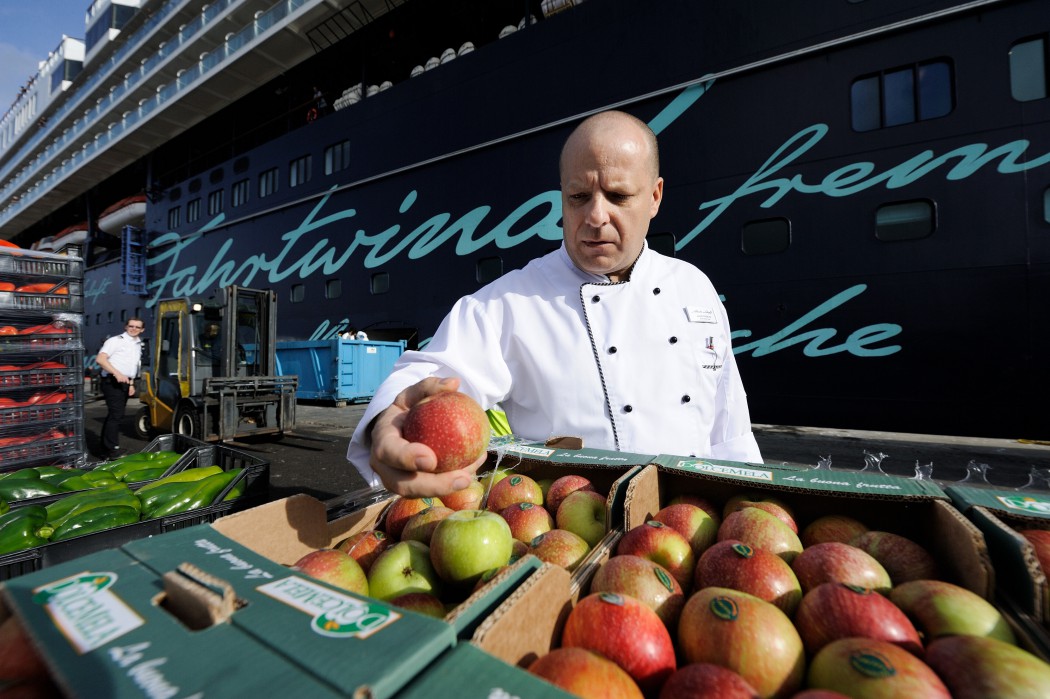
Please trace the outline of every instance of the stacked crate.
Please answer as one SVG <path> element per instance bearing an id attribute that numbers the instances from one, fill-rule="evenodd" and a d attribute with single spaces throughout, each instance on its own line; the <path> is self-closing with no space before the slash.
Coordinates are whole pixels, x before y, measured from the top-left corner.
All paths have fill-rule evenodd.
<path id="1" fill-rule="evenodd" d="M 83 341 L 82 337 L 84 264 L 82 258 L 2 246 L 0 250 L 0 473 L 30 466 L 48 465 L 80 465 L 85 461 L 84 434 Z"/>

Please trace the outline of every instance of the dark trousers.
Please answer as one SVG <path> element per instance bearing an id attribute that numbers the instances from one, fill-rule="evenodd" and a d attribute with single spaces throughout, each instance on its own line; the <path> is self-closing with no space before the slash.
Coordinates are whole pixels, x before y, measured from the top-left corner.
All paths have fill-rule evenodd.
<path id="1" fill-rule="evenodd" d="M 119 439 L 120 425 L 125 414 L 126 404 L 129 397 L 129 384 L 117 382 L 113 376 L 106 376 L 101 378 L 101 389 L 107 408 L 107 414 L 102 427 L 101 443 L 103 452 L 108 453 L 117 450 L 119 446 Z"/>

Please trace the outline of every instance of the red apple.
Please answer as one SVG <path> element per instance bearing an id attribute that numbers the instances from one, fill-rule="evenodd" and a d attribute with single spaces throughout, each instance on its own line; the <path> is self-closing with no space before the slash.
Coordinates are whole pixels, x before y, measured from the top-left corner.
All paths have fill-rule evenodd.
<path id="1" fill-rule="evenodd" d="M 736 671 L 755 689 L 760 697 L 784 697 L 801 687 L 805 668 L 805 654 L 802 642 L 790 619 L 776 606 L 746 593 L 727 588 L 709 587 L 695 592 L 687 601 L 679 621 L 678 632 L 678 646 L 684 663 L 712 663 Z"/>
<path id="2" fill-rule="evenodd" d="M 442 519 L 456 511 L 440 504 L 426 509 L 412 516 L 406 523 L 401 534 L 401 540 L 412 540 L 419 541 L 429 546 L 433 532 Z"/>
<path id="3" fill-rule="evenodd" d="M 944 581 L 932 580 L 917 580 L 904 583 L 893 588 L 889 593 L 890 600 L 900 608 L 926 637 L 927 643 L 934 638 L 950 635 L 968 635 L 985 636 L 1012 643 L 1016 642 L 1015 636 L 1008 622 L 996 607 L 979 595 L 965 588 Z"/>
<path id="4" fill-rule="evenodd" d="M 605 561 L 593 575 L 590 586 L 590 592 L 611 592 L 631 596 L 653 609 L 670 630 L 674 629 L 685 601 L 685 596 L 680 585 L 665 569 L 648 559 L 632 555 L 616 555 Z"/>
<path id="5" fill-rule="evenodd" d="M 425 498 L 413 498 L 397 497 L 385 510 L 383 521 L 383 527 L 388 536 L 396 540 L 400 540 L 402 532 L 408 520 L 414 515 L 430 507 L 445 505 L 440 499 L 431 497 Z"/>
<path id="6" fill-rule="evenodd" d="M 805 593 L 822 583 L 831 582 L 847 583 L 859 587 L 873 589 L 881 593 L 887 593 L 893 585 L 889 575 L 879 562 L 871 556 L 858 548 L 838 542 L 826 542 L 807 547 L 795 558 L 791 565 Z"/>
<path id="7" fill-rule="evenodd" d="M 525 502 L 542 505 L 543 500 L 542 491 L 538 483 L 529 476 L 521 474 L 513 474 L 508 477 L 500 480 L 493 485 L 489 493 L 487 503 L 487 509 L 493 512 L 498 513 L 514 504 Z"/>
<path id="8" fill-rule="evenodd" d="M 292 565 L 292 569 L 346 590 L 367 596 L 369 592 L 367 576 L 358 562 L 346 553 L 337 549 L 320 549 L 304 555 Z"/>
<path id="9" fill-rule="evenodd" d="M 1033 548 L 1037 559 L 1045 575 L 1050 576 L 1050 530 L 1044 529 L 1024 529 L 1017 532 L 1024 537 Z"/>
<path id="10" fill-rule="evenodd" d="M 431 448 L 437 457 L 436 472 L 440 473 L 470 467 L 487 453 L 491 430 L 487 415 L 478 403 L 465 394 L 455 391 L 445 391 L 427 397 L 415 404 L 406 414 L 402 428 L 402 435 L 408 441 L 422 443 Z"/>
<path id="11" fill-rule="evenodd" d="M 635 555 L 651 560 L 664 568 L 675 578 L 683 590 L 688 590 L 691 586 L 693 574 L 696 563 L 690 544 L 678 531 L 658 521 L 649 521 L 627 531 L 617 544 L 616 553 L 620 555 Z"/>
<path id="12" fill-rule="evenodd" d="M 690 544 L 694 557 L 698 557 L 712 544 L 716 541 L 719 522 L 713 518 L 705 511 L 697 506 L 685 503 L 664 506 L 651 518 L 673 528 L 684 536 Z"/>
<path id="13" fill-rule="evenodd" d="M 462 510 L 481 509 L 481 504 L 483 500 L 485 492 L 485 488 L 479 480 L 473 480 L 467 487 L 461 490 L 442 496 L 441 500 L 445 506 L 458 511 Z"/>
<path id="14" fill-rule="evenodd" d="M 790 565 L 780 557 L 768 551 L 753 548 L 736 540 L 726 540 L 714 544 L 701 555 L 694 572 L 694 589 L 713 586 L 730 588 L 746 592 L 775 605 L 790 617 L 795 611 L 802 597 L 801 587 Z"/>
<path id="15" fill-rule="evenodd" d="M 822 689 L 807 689 L 792 695 L 790 699 L 851 699 L 848 695 L 830 690 Z"/>
<path id="16" fill-rule="evenodd" d="M 839 583 L 825 583 L 815 587 L 805 594 L 795 614 L 794 621 L 808 653 L 812 655 L 829 642 L 846 637 L 861 636 L 893 643 L 917 656 L 922 657 L 922 643 L 917 631 L 905 614 L 883 595 L 872 590 Z"/>
<path id="17" fill-rule="evenodd" d="M 562 646 L 586 648 L 613 661 L 628 673 L 645 693 L 656 691 L 676 668 L 675 650 L 668 630 L 657 614 L 643 603 L 629 596 L 602 592 L 587 595 L 576 604 L 567 617 L 562 636 Z"/>
<path id="18" fill-rule="evenodd" d="M 825 515 L 814 520 L 801 531 L 800 539 L 804 547 L 826 542 L 833 541 L 844 543 L 850 543 L 857 536 L 869 530 L 864 523 L 854 518 L 844 515 Z"/>
<path id="19" fill-rule="evenodd" d="M 891 643 L 863 637 L 854 637 L 833 641 L 824 646 L 812 659 L 807 674 L 807 683 L 810 688 L 832 690 L 857 699 L 900 699 L 904 698 L 951 699 L 948 689 L 934 671 L 916 656 Z"/>
<path id="20" fill-rule="evenodd" d="M 723 509 L 723 519 L 728 517 L 732 513 L 748 507 L 755 507 L 775 516 L 791 529 L 793 533 L 798 534 L 798 529 L 793 512 L 789 506 L 777 498 L 754 494 L 740 494 L 732 497 L 727 501 Z"/>
<path id="21" fill-rule="evenodd" d="M 542 506 L 527 502 L 521 502 L 508 507 L 498 513 L 508 522 L 512 536 L 517 540 L 526 544 L 530 542 L 537 536 L 554 528 L 554 520 L 546 509 Z"/>
<path id="22" fill-rule="evenodd" d="M 567 474 L 552 481 L 546 493 L 545 505 L 550 513 L 556 513 L 561 503 L 567 495 L 578 490 L 596 491 L 593 483 L 586 477 L 575 474 Z"/>
<path id="23" fill-rule="evenodd" d="M 991 697 L 1003 699 L 1041 698 L 1050 695 L 1050 665 L 1031 653 L 1009 643 L 986 637 L 960 635 L 944 637 L 933 641 L 926 651 L 926 663 L 941 677 L 954 699 L 972 699 Z"/>
<path id="24" fill-rule="evenodd" d="M 668 505 L 681 504 L 690 504 L 699 507 L 709 514 L 716 522 L 720 524 L 722 520 L 722 516 L 721 509 L 709 500 L 700 496 L 692 494 L 681 494 L 675 496 L 667 503 Z"/>
<path id="25" fill-rule="evenodd" d="M 444 603 L 435 594 L 423 592 L 409 592 L 395 597 L 387 601 L 390 605 L 443 620 L 446 614 Z"/>
<path id="26" fill-rule="evenodd" d="M 731 539 L 740 541 L 754 548 L 770 551 L 790 563 L 798 553 L 802 551 L 802 545 L 797 535 L 777 517 L 763 510 L 753 507 L 746 507 L 730 513 L 723 521 L 719 529 L 718 536 L 719 541 Z"/>
<path id="27" fill-rule="evenodd" d="M 755 699 L 759 696 L 752 686 L 737 673 L 721 666 L 708 663 L 693 663 L 680 668 L 671 675 L 662 688 L 658 699 Z"/>
<path id="28" fill-rule="evenodd" d="M 643 694 L 633 679 L 626 672 L 613 662 L 595 653 L 583 648 L 563 648 L 552 650 L 529 664 L 528 671 L 581 699 L 643 699 Z"/>
<path id="29" fill-rule="evenodd" d="M 925 579 L 936 579 L 940 577 L 938 565 L 930 552 L 918 543 L 906 537 L 885 531 L 868 531 L 856 537 L 849 543 L 874 557 L 886 570 L 894 585 L 914 580 Z"/>
<path id="30" fill-rule="evenodd" d="M 553 529 L 545 533 L 541 534 L 529 543 L 528 552 L 543 561 L 560 566 L 571 572 L 579 565 L 591 550 L 587 542 L 576 534 L 563 529 Z"/>
<path id="31" fill-rule="evenodd" d="M 21 686 L 30 682 L 46 680 L 50 674 L 48 667 L 28 634 L 22 621 L 17 616 L 8 616 L 0 625 L 0 686 L 11 685 L 2 694 L 9 693 L 16 694 L 15 685 Z M 49 697 L 63 695 L 56 689 L 52 692 L 42 693 L 38 695 L 27 694 L 27 696 Z"/>
<path id="32" fill-rule="evenodd" d="M 593 548 L 607 534 L 606 519 L 607 502 L 605 497 L 594 491 L 578 490 L 566 495 L 554 514 L 557 528 L 571 531 L 587 541 L 588 545 Z"/>
<path id="33" fill-rule="evenodd" d="M 367 573 L 375 559 L 385 550 L 395 543 L 394 539 L 381 530 L 367 529 L 352 535 L 339 542 L 335 548 L 343 551 L 356 560 L 361 566 L 363 570 Z"/>

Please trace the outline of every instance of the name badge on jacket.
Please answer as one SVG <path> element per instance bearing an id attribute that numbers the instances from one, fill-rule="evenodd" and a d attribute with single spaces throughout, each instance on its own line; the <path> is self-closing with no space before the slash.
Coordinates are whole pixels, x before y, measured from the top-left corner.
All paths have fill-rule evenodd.
<path id="1" fill-rule="evenodd" d="M 685 310 L 689 321 L 695 323 L 716 323 L 716 316 L 714 308 L 704 308 L 692 306 L 687 306 Z"/>

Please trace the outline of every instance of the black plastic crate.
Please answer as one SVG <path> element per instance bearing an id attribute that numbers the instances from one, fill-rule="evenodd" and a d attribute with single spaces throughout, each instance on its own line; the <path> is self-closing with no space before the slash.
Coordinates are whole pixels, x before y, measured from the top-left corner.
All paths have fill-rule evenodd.
<path id="1" fill-rule="evenodd" d="M 43 292 L 33 292 L 16 289 L 11 291 L 0 291 L 0 312 L 23 311 L 53 313 L 83 313 L 84 307 L 83 282 L 78 281 L 45 282 L 52 285 L 51 290 Z"/>
<path id="2" fill-rule="evenodd" d="M 5 395 L 25 389 L 41 390 L 83 386 L 83 373 L 80 353 L 72 352 L 65 352 L 44 357 L 35 356 L 25 360 L 13 361 L 7 358 L 0 365 L 0 392 Z"/>
<path id="3" fill-rule="evenodd" d="M 23 356 L 30 358 L 60 352 L 83 351 L 83 345 L 80 325 L 71 316 L 67 318 L 43 316 L 31 314 L 17 316 L 12 313 L 5 316 L 0 324 L 0 364 L 16 363 L 13 357 Z"/>
<path id="4" fill-rule="evenodd" d="M 215 444 L 198 442 L 201 446 L 196 453 L 196 463 L 190 464 L 184 468 L 220 466 L 224 472 L 237 468 L 244 468 L 244 473 L 242 477 L 245 483 L 245 489 L 241 499 L 249 498 L 256 499 L 265 498 L 269 495 L 270 479 L 270 464 L 268 460 L 248 454 L 223 444 Z"/>
<path id="5" fill-rule="evenodd" d="M 69 462 L 83 458 L 83 420 L 78 418 L 71 421 L 57 424 L 14 437 L 9 436 L 0 438 L 4 440 L 0 445 L 0 472 L 14 471 L 27 466 L 51 464 L 61 461 Z"/>
<path id="6" fill-rule="evenodd" d="M 23 278 L 35 280 L 42 277 L 53 278 L 83 279 L 84 274 L 84 260 L 78 255 L 64 255 L 28 250 L 8 251 L 0 251 L 0 274 L 8 277 Z"/>

